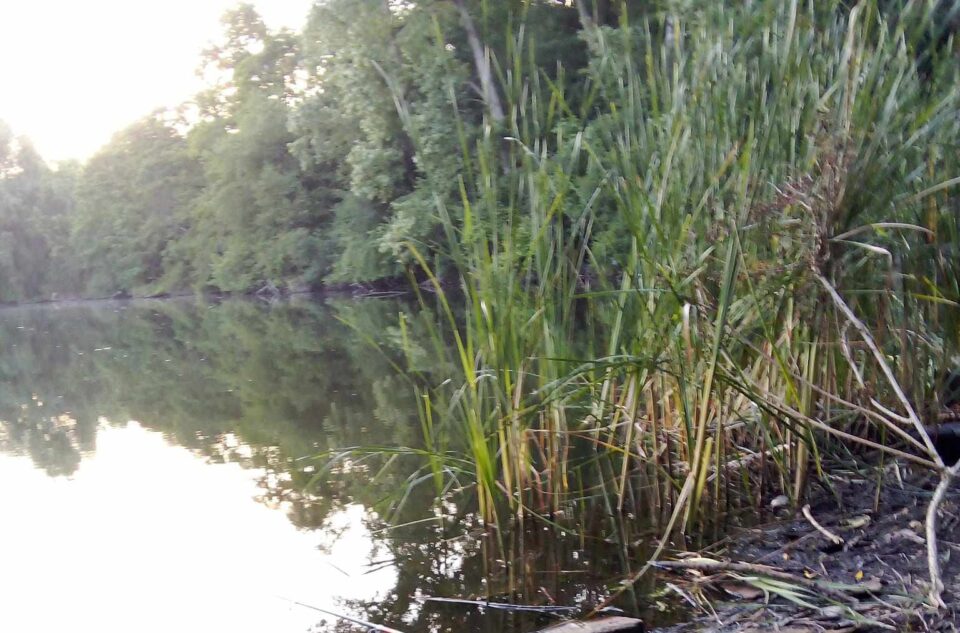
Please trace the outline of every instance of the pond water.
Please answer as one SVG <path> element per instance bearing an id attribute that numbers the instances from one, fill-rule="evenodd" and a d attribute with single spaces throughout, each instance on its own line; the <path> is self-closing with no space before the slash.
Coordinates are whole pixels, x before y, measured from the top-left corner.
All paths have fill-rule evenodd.
<path id="1" fill-rule="evenodd" d="M 394 300 L 303 300 L 276 305 L 239 300 L 208 304 L 189 300 L 102 302 L 0 309 L 0 597 L 0 631 L 46 632 L 59 630 L 289 632 L 348 630 L 346 624 L 316 608 L 382 623 L 407 631 L 529 631 L 545 624 L 536 618 L 417 600 L 422 596 L 468 597 L 509 593 L 573 604 L 600 597 L 625 567 L 603 542 L 588 542 L 564 532 L 526 534 L 515 540 L 509 560 L 490 556 L 476 518 L 452 505 L 443 519 L 434 517 L 430 486 L 406 487 L 416 465 L 402 456 L 359 456 L 330 463 L 330 450 L 359 446 L 417 446 L 420 427 L 410 385 L 387 361 L 402 354 L 398 314 L 409 306 Z"/>

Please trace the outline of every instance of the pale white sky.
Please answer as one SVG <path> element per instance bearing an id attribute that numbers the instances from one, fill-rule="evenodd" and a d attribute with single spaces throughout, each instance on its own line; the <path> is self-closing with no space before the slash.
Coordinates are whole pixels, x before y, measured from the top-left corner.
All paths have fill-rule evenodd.
<path id="1" fill-rule="evenodd" d="M 28 135 L 46 160 L 86 159 L 109 140 L 112 134 L 161 106 L 174 106 L 190 98 L 202 85 L 195 73 L 203 47 L 218 37 L 221 27 L 219 20 L 224 11 L 238 3 L 233 0 L 0 0 L 0 118 L 11 126 L 16 134 Z M 253 0 L 270 29 L 284 26 L 298 30 L 304 25 L 312 0 Z"/>

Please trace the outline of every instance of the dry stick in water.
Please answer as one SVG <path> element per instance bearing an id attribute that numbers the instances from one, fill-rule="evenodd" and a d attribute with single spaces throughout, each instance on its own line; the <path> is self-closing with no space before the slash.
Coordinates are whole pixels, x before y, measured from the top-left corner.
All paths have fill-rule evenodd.
<path id="1" fill-rule="evenodd" d="M 695 472 L 689 472 L 670 518 L 656 549 L 640 570 L 621 583 L 621 588 L 614 592 L 594 608 L 587 617 L 593 617 L 612 604 L 621 594 L 630 589 L 654 566 L 666 547 L 669 538 L 673 531 L 677 520 L 681 514 L 693 489 L 695 481 Z"/>
<path id="2" fill-rule="evenodd" d="M 927 510 L 926 520 L 927 554 L 930 583 L 929 599 L 932 607 L 939 609 L 947 607 L 942 599 L 943 586 L 938 557 L 938 546 L 936 532 L 937 511 L 950 485 L 960 469 L 960 460 L 948 469 L 936 450 L 929 435 L 903 392 L 865 325 L 858 319 L 826 278 L 817 272 L 818 279 L 831 296 L 834 302 L 845 315 L 849 321 L 860 333 L 907 413 L 909 419 L 926 445 L 929 455 L 934 461 L 938 469 L 941 479 Z"/>

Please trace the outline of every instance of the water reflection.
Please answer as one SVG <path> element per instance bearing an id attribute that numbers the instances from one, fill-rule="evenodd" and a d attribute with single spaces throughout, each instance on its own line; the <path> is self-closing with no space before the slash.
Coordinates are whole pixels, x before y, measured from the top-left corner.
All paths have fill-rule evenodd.
<path id="1" fill-rule="evenodd" d="M 345 461 L 332 470 L 310 457 L 335 448 L 369 445 L 418 446 L 420 427 L 409 383 L 391 368 L 391 361 L 424 362 L 426 354 L 402 353 L 397 314 L 411 309 L 398 301 L 300 301 L 272 306 L 246 301 L 205 304 L 184 300 L 23 307 L 0 311 L 0 512 L 0 560 L 1 630 L 48 631 L 80 625 L 83 630 L 347 631 L 350 626 L 291 603 L 300 601 L 413 632 L 531 630 L 549 622 L 451 605 L 421 604 L 417 596 L 513 595 L 525 601 L 573 604 L 598 599 L 629 564 L 609 543 L 536 529 L 495 537 L 510 553 L 501 561 L 474 517 L 451 504 L 444 519 L 423 520 L 434 512 L 430 485 L 402 493 L 417 463 L 374 456 Z M 417 321 L 431 316 L 410 314 L 407 340 L 416 340 Z"/>
<path id="2" fill-rule="evenodd" d="M 250 500 L 258 488 L 250 472 L 235 464 L 208 465 L 188 451 L 170 446 L 159 434 L 132 423 L 125 427 L 100 427 L 95 455 L 86 456 L 69 479 L 45 477 L 24 458 L 0 459 L 4 521 L 0 527 L 0 590 L 4 606 L 0 613 L 0 630 L 45 632 L 61 630 L 137 631 L 304 631 L 317 622 L 316 614 L 292 606 L 282 598 L 296 599 L 336 609 L 341 599 L 386 595 L 396 582 L 396 569 L 385 566 L 368 575 L 365 561 L 378 554 L 365 525 L 366 512 L 360 505 L 345 505 L 326 518 L 335 531 L 298 531 L 282 515 Z"/>
<path id="3" fill-rule="evenodd" d="M 403 410 L 403 391 L 377 353 L 335 318 L 337 308 L 308 302 L 271 308 L 243 301 L 211 305 L 171 301 L 19 308 L 0 311 L 0 435 L 3 522 L 0 526 L 0 558 L 2 562 L 0 630 L 45 631 L 81 627 L 99 631 L 154 630 L 306 631 L 323 617 L 290 603 L 290 599 L 342 611 L 346 600 L 378 601 L 396 585 L 396 564 L 370 564 L 392 556 L 370 535 L 368 526 L 378 522 L 377 515 L 360 502 L 378 494 L 363 477 L 324 477 L 305 493 L 312 472 L 300 458 L 334 447 L 404 436 L 413 427 Z M 363 307 L 377 312 L 380 325 L 396 320 L 398 306 L 381 302 Z M 357 306 L 344 303 L 340 312 L 356 311 Z M 387 478 L 378 485 L 396 485 Z"/>

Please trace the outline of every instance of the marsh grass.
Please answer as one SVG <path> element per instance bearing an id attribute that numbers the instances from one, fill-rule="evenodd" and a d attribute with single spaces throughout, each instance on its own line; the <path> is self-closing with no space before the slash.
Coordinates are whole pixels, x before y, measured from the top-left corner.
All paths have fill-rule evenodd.
<path id="1" fill-rule="evenodd" d="M 501 128 L 487 121 L 476 140 L 460 128 L 464 162 L 459 209 L 436 198 L 443 243 L 408 245 L 422 279 L 419 299 L 440 314 L 428 337 L 433 372 L 418 373 L 427 476 L 411 478 L 411 485 L 432 482 L 439 499 L 453 491 L 470 491 L 484 520 L 493 526 L 531 519 L 583 526 L 598 511 L 609 539 L 622 534 L 622 517 L 647 516 L 657 527 L 661 549 L 676 536 L 699 538 L 731 515 L 784 493 L 797 504 L 831 459 L 891 454 L 934 469 L 939 459 L 912 430 L 910 407 L 934 413 L 936 375 L 955 358 L 958 330 L 960 224 L 955 193 L 960 185 L 960 63 L 946 51 L 930 57 L 928 74 L 917 73 L 920 46 L 938 19 L 930 2 L 907 2 L 894 19 L 869 0 L 847 9 L 841 2 L 758 0 L 741 9 L 714 2 L 681 3 L 640 23 L 583 30 L 593 59 L 587 74 L 575 81 L 532 60 L 522 26 L 511 35 L 508 59 L 495 60 L 508 114 Z"/>

